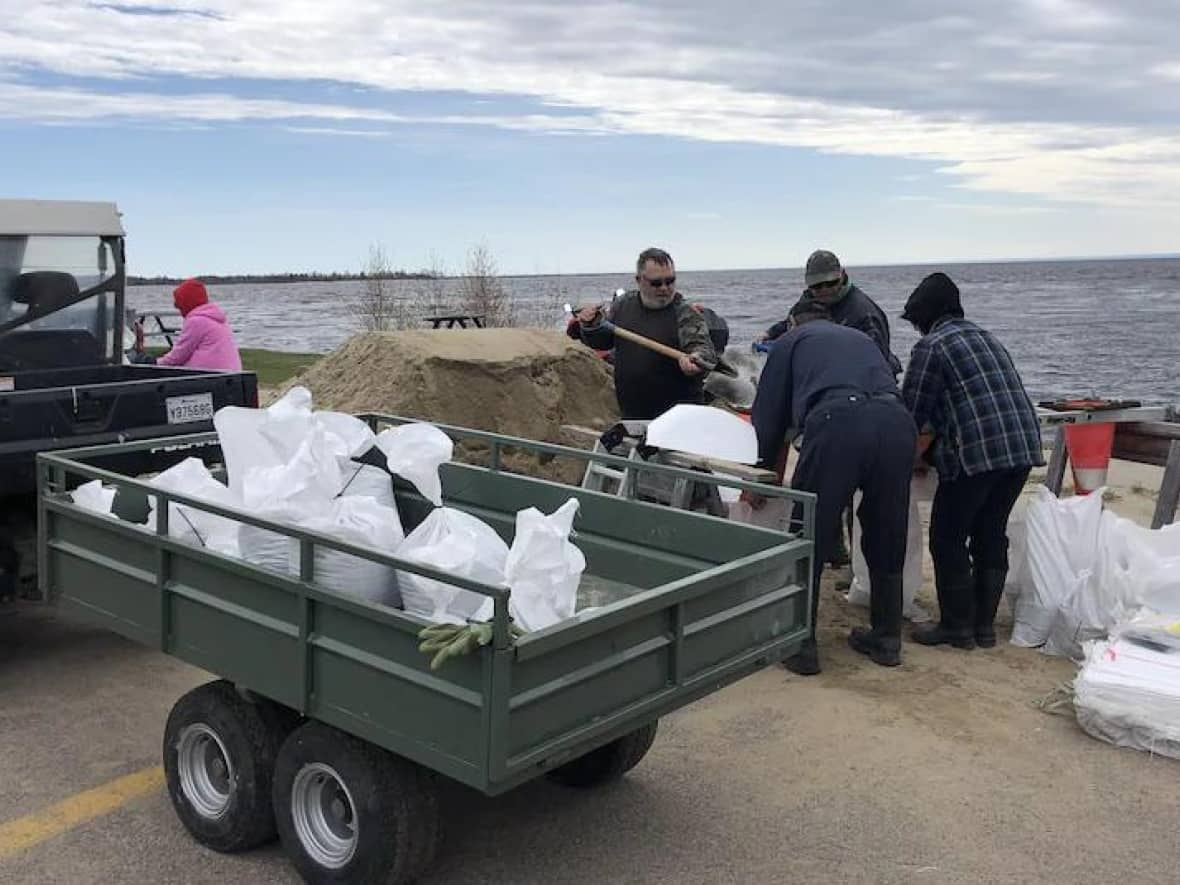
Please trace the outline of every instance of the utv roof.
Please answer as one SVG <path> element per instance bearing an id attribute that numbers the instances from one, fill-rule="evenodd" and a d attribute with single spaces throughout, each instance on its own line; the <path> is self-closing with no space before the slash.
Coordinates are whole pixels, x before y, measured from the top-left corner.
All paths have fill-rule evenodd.
<path id="1" fill-rule="evenodd" d="M 64 236 L 124 236 L 125 234 L 116 205 L 109 202 L 60 201 L 0 199 L 0 236 L 25 235 Z"/>

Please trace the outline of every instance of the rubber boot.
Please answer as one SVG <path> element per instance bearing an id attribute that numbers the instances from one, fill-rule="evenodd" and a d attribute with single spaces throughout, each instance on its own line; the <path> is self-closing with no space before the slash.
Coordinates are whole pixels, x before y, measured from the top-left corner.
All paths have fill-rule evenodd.
<path id="1" fill-rule="evenodd" d="M 784 668 L 793 673 L 803 676 L 809 676 L 818 675 L 821 671 L 818 655 L 817 641 L 813 638 L 807 638 L 802 644 L 799 653 L 785 659 L 782 663 Z"/>
<path id="2" fill-rule="evenodd" d="M 940 609 L 940 618 L 938 623 L 929 626 L 917 627 L 911 633 L 912 640 L 920 645 L 933 646 L 948 644 L 957 649 L 970 650 L 975 647 L 974 631 L 976 594 L 974 576 L 969 573 L 965 575 L 945 576 L 936 574 L 936 588 Z"/>
<path id="3" fill-rule="evenodd" d="M 1006 570 L 988 569 L 977 574 L 975 582 L 976 600 L 974 632 L 976 644 L 983 648 L 993 648 L 996 644 L 996 637 L 994 621 L 1004 589 L 1007 574 Z"/>
<path id="4" fill-rule="evenodd" d="M 851 647 L 859 653 L 866 655 L 878 665 L 891 667 L 900 665 L 901 631 L 903 600 L 903 579 L 901 574 L 873 574 L 870 578 L 870 616 L 871 628 L 858 627 L 853 629 L 848 640 Z"/>

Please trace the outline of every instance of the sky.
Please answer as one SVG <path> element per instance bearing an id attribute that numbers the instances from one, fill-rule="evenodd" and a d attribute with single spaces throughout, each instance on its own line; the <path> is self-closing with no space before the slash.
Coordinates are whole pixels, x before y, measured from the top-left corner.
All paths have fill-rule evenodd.
<path id="1" fill-rule="evenodd" d="M 130 272 L 143 275 L 361 269 L 372 246 L 381 245 L 396 267 L 460 270 L 470 247 L 483 242 L 506 274 L 619 272 L 647 245 L 666 247 L 682 269 L 800 266 L 813 248 L 832 248 L 848 265 L 1180 252 L 1180 11 L 1175 0 L 730 0 L 659 0 L 655 2 L 428 0 L 201 0 L 161 3 L 0 0 L 0 197 L 114 200 L 124 214 Z"/>

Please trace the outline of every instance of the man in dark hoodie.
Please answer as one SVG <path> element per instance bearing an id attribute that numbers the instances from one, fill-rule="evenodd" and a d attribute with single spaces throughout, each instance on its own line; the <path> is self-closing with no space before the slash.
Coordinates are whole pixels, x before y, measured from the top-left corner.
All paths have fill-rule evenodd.
<path id="1" fill-rule="evenodd" d="M 1006 523 L 1033 466 L 1043 464 L 1042 442 L 1035 408 L 1007 350 L 988 332 L 964 318 L 958 287 L 944 273 L 928 275 L 908 298 L 903 315 L 923 336 L 914 347 L 903 384 L 903 397 L 918 427 L 929 430 L 934 439 L 923 455 L 937 469 L 940 481 L 931 512 L 930 541 L 940 613 L 939 623 L 913 631 L 913 640 L 926 645 L 948 644 L 963 649 L 995 646 L 994 620 L 1008 570 Z"/>
<path id="2" fill-rule="evenodd" d="M 802 448 L 790 487 L 816 493 L 815 550 L 811 601 L 814 630 L 797 656 L 783 663 L 801 676 L 820 672 L 814 629 L 821 564 L 829 559 L 840 532 L 840 518 L 858 488 L 863 494 L 858 514 L 864 529 L 862 546 L 870 573 L 870 629 L 855 628 L 849 637 L 850 646 L 883 666 L 899 665 L 902 612 L 902 573 L 905 555 L 910 487 L 916 433 L 912 420 L 902 404 L 893 375 L 880 350 L 864 333 L 832 322 L 820 304 L 795 306 L 792 330 L 775 342 L 761 374 L 751 420 L 758 436 L 760 465 L 774 468 L 789 428 L 802 431 Z M 745 499 L 757 510 L 763 502 L 749 494 Z"/>
<path id="3" fill-rule="evenodd" d="M 578 313 L 578 333 L 584 343 L 598 351 L 613 351 L 615 390 L 622 418 L 631 419 L 654 419 L 678 403 L 700 403 L 703 399 L 703 385 L 708 369 L 716 363 L 717 357 L 705 316 L 693 309 L 675 289 L 675 269 L 671 256 L 663 250 L 652 248 L 639 254 L 636 267 L 637 289 L 614 298 L 604 315 L 612 324 L 681 350 L 687 356 L 675 360 L 615 335 L 602 321 L 604 312 L 598 307 L 585 308 Z"/>
<path id="4" fill-rule="evenodd" d="M 805 269 L 805 290 L 795 306 L 802 307 L 814 302 L 824 306 L 835 323 L 852 327 L 866 334 L 877 344 L 895 376 L 901 372 L 901 364 L 891 351 L 888 320 L 884 312 L 873 300 L 851 281 L 836 255 L 828 250 L 816 250 L 808 259 Z M 770 326 L 768 330 L 757 337 L 757 341 L 773 341 L 790 330 L 790 318 Z"/>

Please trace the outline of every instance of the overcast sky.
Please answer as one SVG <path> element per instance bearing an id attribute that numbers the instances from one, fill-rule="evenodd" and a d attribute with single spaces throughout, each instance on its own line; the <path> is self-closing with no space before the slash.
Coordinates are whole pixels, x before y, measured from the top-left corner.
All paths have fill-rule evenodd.
<path id="1" fill-rule="evenodd" d="M 133 273 L 212 272 L 358 268 L 371 243 L 382 243 L 399 266 L 423 267 L 433 254 L 454 268 L 472 243 L 485 240 L 506 272 L 618 271 L 645 245 L 663 245 L 687 268 L 797 266 L 817 245 L 833 248 L 851 264 L 1180 252 L 1180 5 L 1174 0 L 980 0 L 587 2 L 216 0 L 160 4 L 0 0 L 0 195 L 115 200 L 124 212 Z"/>

